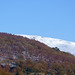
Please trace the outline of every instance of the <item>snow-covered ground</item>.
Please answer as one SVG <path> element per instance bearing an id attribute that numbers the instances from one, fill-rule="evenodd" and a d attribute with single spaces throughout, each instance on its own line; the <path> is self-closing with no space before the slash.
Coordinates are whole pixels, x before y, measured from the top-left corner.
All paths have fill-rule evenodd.
<path id="1" fill-rule="evenodd" d="M 19 35 L 25 37 L 26 37 L 30 39 L 34 39 L 45 44 L 50 47 L 57 47 L 61 50 L 60 51 L 68 52 L 74 55 L 75 57 L 75 42 L 64 41 L 64 40 L 52 38 L 44 37 L 32 35 Z"/>

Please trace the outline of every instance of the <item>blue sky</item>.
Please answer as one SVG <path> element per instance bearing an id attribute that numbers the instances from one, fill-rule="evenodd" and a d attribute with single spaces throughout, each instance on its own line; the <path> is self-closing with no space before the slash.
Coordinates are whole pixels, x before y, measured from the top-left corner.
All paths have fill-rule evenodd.
<path id="1" fill-rule="evenodd" d="M 71 41 L 75 42 L 75 0 L 0 0 L 0 32 L 5 32 L 15 34 L 21 34 L 34 35 L 38 35 L 47 37 L 51 37 L 65 40 L 70 41 Z"/>

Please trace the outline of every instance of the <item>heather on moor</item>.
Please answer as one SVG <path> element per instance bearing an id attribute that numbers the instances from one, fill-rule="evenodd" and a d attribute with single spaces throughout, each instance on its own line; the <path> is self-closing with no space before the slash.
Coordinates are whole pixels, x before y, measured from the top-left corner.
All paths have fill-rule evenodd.
<path id="1" fill-rule="evenodd" d="M 69 53 L 63 52 L 58 49 L 60 48 L 54 47 L 56 48 L 51 48 L 42 43 L 41 43 L 37 41 L 22 37 L 22 36 L 13 35 L 13 34 L 4 33 L 0 33 L 0 75 L 38 75 L 36 74 L 41 75 L 75 75 L 75 56 L 74 56 Z"/>
<path id="2" fill-rule="evenodd" d="M 75 75 L 75 31 L 75 0 L 0 0 L 0 75 Z"/>

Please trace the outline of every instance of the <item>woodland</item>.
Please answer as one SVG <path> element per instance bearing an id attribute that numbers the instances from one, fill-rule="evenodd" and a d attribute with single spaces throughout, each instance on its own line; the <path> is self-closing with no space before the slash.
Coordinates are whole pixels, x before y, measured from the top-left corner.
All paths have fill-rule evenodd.
<path id="1" fill-rule="evenodd" d="M 75 75 L 75 56 L 72 55 L 72 54 L 60 51 L 60 49 L 56 47 L 55 48 L 51 48 L 42 43 L 39 42 L 34 40 L 30 39 L 20 36 L 19 36 L 12 34 L 4 33 L 0 33 L 0 75 Z"/>

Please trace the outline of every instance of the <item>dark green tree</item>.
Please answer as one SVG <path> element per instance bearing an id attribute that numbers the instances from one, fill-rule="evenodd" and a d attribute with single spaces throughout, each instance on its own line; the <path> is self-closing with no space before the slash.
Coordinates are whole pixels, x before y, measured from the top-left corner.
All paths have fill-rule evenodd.
<path id="1" fill-rule="evenodd" d="M 18 71 L 16 74 L 16 75 L 20 75 Z"/>
<path id="2" fill-rule="evenodd" d="M 59 51 L 61 50 L 57 47 L 56 47 L 51 48 L 57 51 Z"/>

